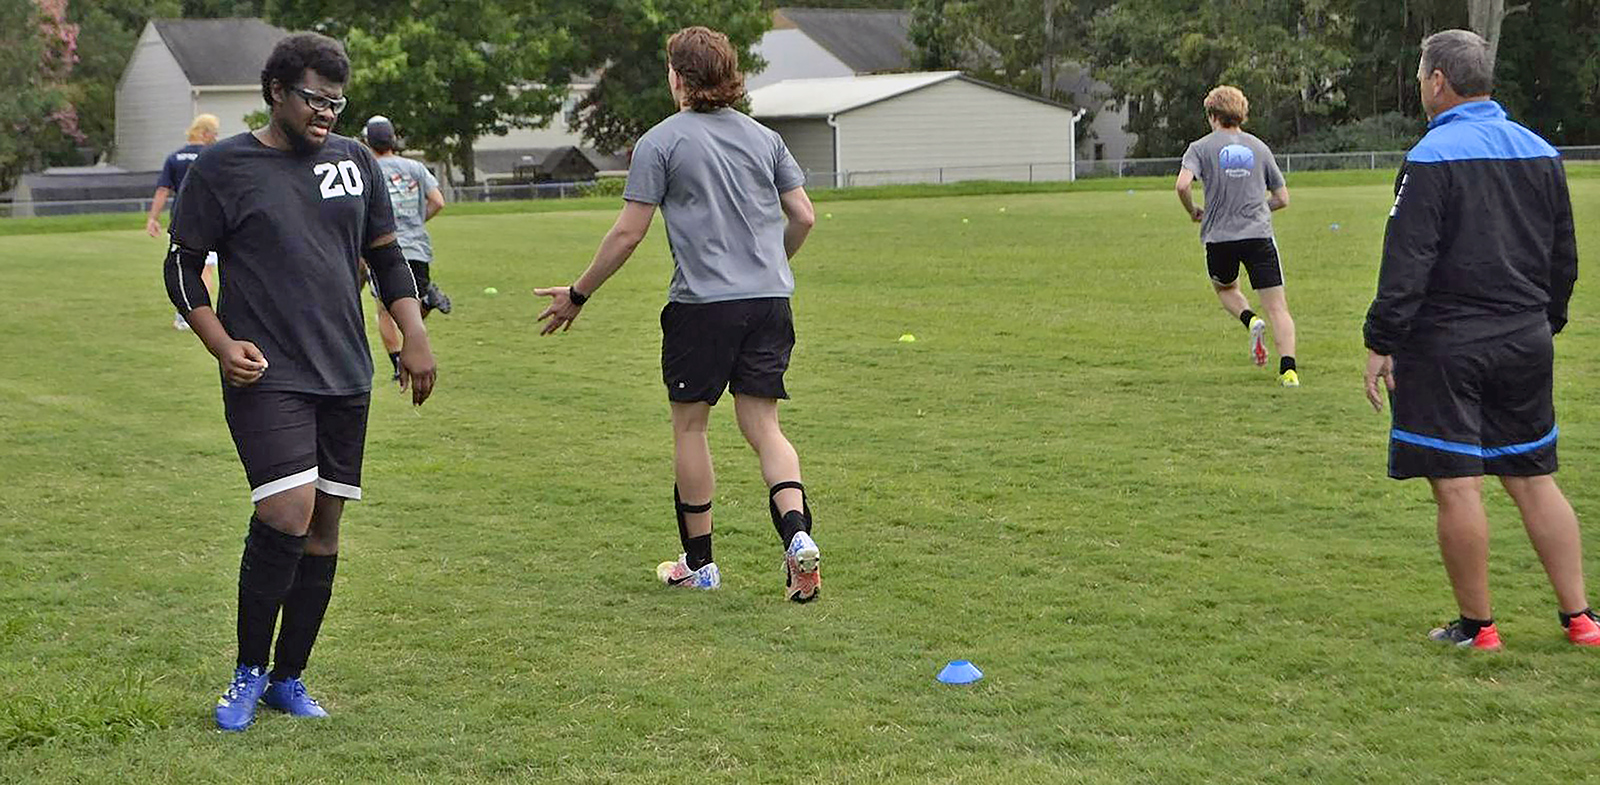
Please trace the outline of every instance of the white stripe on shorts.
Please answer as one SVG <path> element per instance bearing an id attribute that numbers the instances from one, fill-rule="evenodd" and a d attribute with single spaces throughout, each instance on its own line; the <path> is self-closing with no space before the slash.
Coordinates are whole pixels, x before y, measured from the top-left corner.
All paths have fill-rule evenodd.
<path id="1" fill-rule="evenodd" d="M 360 487 L 336 482 L 319 477 L 315 480 L 317 489 L 328 495 L 336 496 L 352 500 L 360 500 L 363 495 Z"/>
<path id="2" fill-rule="evenodd" d="M 318 469 L 314 467 L 289 476 L 268 482 L 256 487 L 251 490 L 251 502 L 254 503 L 266 498 L 288 490 L 316 482 Z"/>

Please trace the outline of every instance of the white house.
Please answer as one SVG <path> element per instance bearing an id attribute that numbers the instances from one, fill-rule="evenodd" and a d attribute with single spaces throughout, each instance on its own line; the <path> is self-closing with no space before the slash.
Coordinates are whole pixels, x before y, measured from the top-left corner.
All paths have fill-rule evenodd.
<path id="1" fill-rule="evenodd" d="M 258 19 L 214 19 L 153 20 L 147 23 L 116 90 L 115 162 L 128 171 L 157 171 L 171 152 L 185 144 L 185 131 L 197 114 L 210 113 L 219 117 L 221 138 L 248 130 L 245 115 L 266 108 L 261 93 L 260 74 L 272 49 L 288 32 Z"/>
<path id="2" fill-rule="evenodd" d="M 780 8 L 773 12 L 773 26 L 752 49 L 768 62 L 764 71 L 747 76 L 747 87 L 753 91 L 784 80 L 900 73 L 914 70 L 915 47 L 909 42 L 910 12 L 900 10 L 800 8 Z M 1088 126 L 1079 133 L 1078 159 L 1088 160 L 1125 158 L 1137 137 L 1123 129 L 1129 117 L 1125 107 L 1110 99 L 1111 87 L 1093 79 L 1082 65 L 1068 63 L 1061 68 L 1055 86 L 1059 94 L 1070 96 L 1071 104 L 1093 111 Z"/>
<path id="3" fill-rule="evenodd" d="M 912 182 L 945 182 L 964 179 L 1065 180 L 1074 179 L 1076 121 L 1082 114 L 1070 107 L 967 77 L 956 71 L 785 80 L 750 92 L 753 117 L 777 131 L 807 174 L 836 186 Z"/>

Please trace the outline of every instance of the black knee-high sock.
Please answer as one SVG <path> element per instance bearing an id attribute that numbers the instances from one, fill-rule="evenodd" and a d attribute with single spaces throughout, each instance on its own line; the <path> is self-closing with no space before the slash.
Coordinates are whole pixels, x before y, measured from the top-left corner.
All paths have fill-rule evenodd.
<path id="1" fill-rule="evenodd" d="M 317 637 L 330 600 L 337 566 L 337 554 L 327 555 L 305 554 L 300 560 L 295 579 L 282 605 L 282 616 L 271 677 L 275 680 L 297 678 L 305 668 Z"/>
<path id="2" fill-rule="evenodd" d="M 711 532 L 692 538 L 687 531 L 686 513 L 708 513 L 712 507 L 712 503 L 708 502 L 702 505 L 690 505 L 683 503 L 677 487 L 674 485 L 674 502 L 681 543 L 685 553 L 685 564 L 692 570 L 698 570 L 705 565 L 714 561 Z"/>
<path id="3" fill-rule="evenodd" d="M 787 481 L 776 484 L 769 489 L 769 512 L 783 547 L 787 549 L 794 535 L 801 530 L 810 533 L 812 526 L 812 514 L 805 496 L 805 488 L 800 482 Z M 780 513 L 775 503 L 776 495 L 784 489 L 798 489 L 802 496 L 802 509 Z"/>
<path id="4" fill-rule="evenodd" d="M 288 534 L 273 528 L 252 516 L 240 565 L 238 595 L 237 634 L 238 647 L 237 664 L 265 668 L 268 662 L 274 627 L 282 604 L 294 580 L 307 538 Z"/>

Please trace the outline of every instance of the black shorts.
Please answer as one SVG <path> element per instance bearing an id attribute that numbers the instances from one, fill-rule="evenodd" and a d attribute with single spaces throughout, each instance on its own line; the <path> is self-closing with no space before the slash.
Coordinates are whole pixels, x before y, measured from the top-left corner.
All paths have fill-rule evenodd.
<path id="1" fill-rule="evenodd" d="M 313 482 L 322 493 L 354 500 L 361 499 L 361 475 L 370 393 L 342 396 L 328 396 L 224 386 L 223 396 L 226 419 L 250 486 L 252 502 Z"/>
<path id="2" fill-rule="evenodd" d="M 784 374 L 788 366 L 795 339 L 791 309 L 788 298 L 763 298 L 699 304 L 668 303 L 661 312 L 663 378 L 671 402 L 705 402 L 715 406 L 725 387 L 737 395 L 782 399 L 788 397 L 784 384 Z"/>
<path id="3" fill-rule="evenodd" d="M 1257 291 L 1283 285 L 1284 281 L 1277 247 L 1273 238 L 1261 238 L 1205 244 L 1209 278 L 1218 286 L 1229 286 L 1237 280 L 1241 263 L 1247 271 L 1252 289 Z"/>
<path id="4" fill-rule="evenodd" d="M 1557 432 L 1552 399 L 1553 345 L 1549 328 L 1541 313 L 1537 322 L 1490 340 L 1478 341 L 1466 346 L 1413 339 L 1407 349 L 1394 354 L 1396 390 L 1390 394 L 1393 424 L 1389 457 L 1389 476 L 1398 479 L 1417 477 L 1442 478 L 1488 475 L 1507 476 L 1536 476 L 1554 473 L 1557 468 Z"/>

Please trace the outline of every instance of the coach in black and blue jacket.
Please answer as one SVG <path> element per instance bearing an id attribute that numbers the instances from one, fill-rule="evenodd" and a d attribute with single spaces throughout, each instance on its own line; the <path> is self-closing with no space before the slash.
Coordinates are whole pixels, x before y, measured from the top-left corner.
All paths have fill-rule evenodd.
<path id="1" fill-rule="evenodd" d="M 1577 270 L 1573 217 L 1564 169 L 1557 152 L 1536 134 L 1513 122 L 1491 97 L 1492 61 L 1488 43 L 1472 32 L 1452 29 L 1425 39 L 1418 74 L 1422 103 L 1430 119 L 1428 134 L 1410 151 L 1398 179 L 1386 235 L 1377 293 L 1366 318 L 1364 337 L 1370 352 L 1365 376 L 1367 397 L 1381 411 L 1386 386 L 1393 414 L 1388 471 L 1392 478 L 1428 477 L 1438 506 L 1438 539 L 1461 617 L 1429 635 L 1438 642 L 1492 649 L 1502 645 L 1492 618 L 1487 577 L 1488 529 L 1481 497 L 1482 475 L 1496 475 L 1516 503 L 1555 590 L 1565 634 L 1574 643 L 1600 646 L 1600 627 L 1586 600 L 1577 517 L 1554 480 L 1557 432 L 1552 401 L 1553 336 L 1564 328 Z"/>

